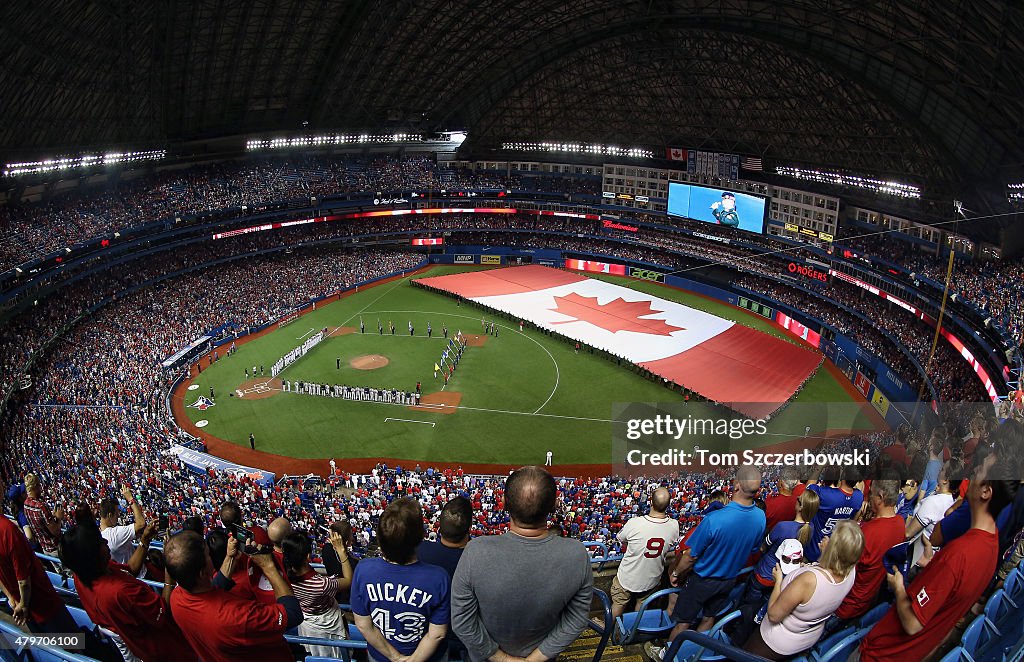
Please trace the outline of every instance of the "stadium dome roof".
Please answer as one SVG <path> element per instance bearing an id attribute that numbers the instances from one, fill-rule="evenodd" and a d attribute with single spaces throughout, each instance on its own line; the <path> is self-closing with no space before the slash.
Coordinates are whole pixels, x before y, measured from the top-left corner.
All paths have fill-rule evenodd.
<path id="1" fill-rule="evenodd" d="M 838 0 L 751 1 L 583 0 L 567 3 L 544 0 L 392 0 L 385 2 L 266 0 L 255 2 L 131 2 L 124 0 L 72 3 L 43 0 L 33 3 L 5 3 L 0 10 L 0 153 L 9 156 L 76 147 L 163 145 L 252 132 L 342 129 L 468 130 L 474 147 L 495 146 L 506 140 L 568 140 L 623 144 L 674 145 L 757 154 L 778 162 L 837 166 L 947 185 L 1005 184 L 1020 176 L 1024 162 L 1024 10 L 1015 2 L 988 0 L 966 2 Z"/>

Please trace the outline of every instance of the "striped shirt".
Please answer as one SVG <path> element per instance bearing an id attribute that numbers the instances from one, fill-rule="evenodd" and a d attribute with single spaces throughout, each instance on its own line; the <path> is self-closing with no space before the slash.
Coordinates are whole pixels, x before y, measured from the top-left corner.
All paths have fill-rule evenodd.
<path id="1" fill-rule="evenodd" d="M 56 538 L 50 531 L 47 525 L 55 520 L 50 508 L 42 501 L 29 497 L 24 504 L 24 513 L 33 533 L 43 552 L 49 555 L 56 555 L 58 548 L 58 543 Z"/>
<path id="2" fill-rule="evenodd" d="M 308 573 L 292 579 L 293 592 L 301 607 L 304 614 L 309 615 L 320 615 L 338 607 L 335 595 L 340 591 L 339 577 L 322 575 L 311 569 Z"/>

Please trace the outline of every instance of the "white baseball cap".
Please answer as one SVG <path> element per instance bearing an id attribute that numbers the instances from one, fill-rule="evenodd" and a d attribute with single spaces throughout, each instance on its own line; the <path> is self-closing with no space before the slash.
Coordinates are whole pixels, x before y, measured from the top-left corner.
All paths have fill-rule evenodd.
<path id="1" fill-rule="evenodd" d="M 798 540 L 790 538 L 783 540 L 777 549 L 775 555 L 778 560 L 779 566 L 783 576 L 787 575 L 794 570 L 800 567 L 801 563 L 804 559 L 803 547 Z"/>

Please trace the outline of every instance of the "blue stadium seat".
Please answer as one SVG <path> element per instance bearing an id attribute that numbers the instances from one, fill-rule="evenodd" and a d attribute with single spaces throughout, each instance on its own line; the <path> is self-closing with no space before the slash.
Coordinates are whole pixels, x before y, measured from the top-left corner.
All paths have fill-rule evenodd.
<path id="1" fill-rule="evenodd" d="M 84 630 L 91 632 L 95 630 L 96 626 L 84 609 L 72 606 L 67 606 L 68 610 L 78 627 Z"/>
<path id="2" fill-rule="evenodd" d="M 65 582 L 63 576 L 58 573 L 50 571 L 46 571 L 46 574 L 52 586 L 56 588 L 65 588 Z"/>
<path id="3" fill-rule="evenodd" d="M 961 638 L 960 645 L 963 649 L 965 654 L 974 659 L 981 659 L 987 651 L 992 650 L 997 642 L 998 633 L 983 614 L 977 616 L 968 626 Z"/>
<path id="4" fill-rule="evenodd" d="M 347 625 L 348 635 L 348 639 L 351 641 L 365 641 L 364 637 L 356 625 L 351 623 Z"/>
<path id="5" fill-rule="evenodd" d="M 719 660 L 725 660 L 724 656 L 710 651 L 693 641 L 686 641 L 680 647 L 675 657 L 675 662 L 691 662 Z M 732 643 L 724 630 L 725 626 L 742 616 L 741 610 L 735 610 L 716 622 L 713 628 L 705 633 L 710 637 L 727 644 Z"/>
<path id="6" fill-rule="evenodd" d="M 972 658 L 966 654 L 963 648 L 959 646 L 957 646 L 947 653 L 939 662 L 973 662 Z"/>
<path id="7" fill-rule="evenodd" d="M 623 645 L 667 636 L 676 623 L 665 610 L 653 608 L 650 605 L 659 599 L 681 591 L 680 587 L 658 591 L 642 602 L 637 611 L 623 614 L 616 619 L 615 624 L 614 639 L 615 643 Z"/>
<path id="8" fill-rule="evenodd" d="M 842 639 L 829 649 L 824 652 L 820 658 L 821 662 L 845 662 L 853 651 L 860 645 L 860 641 L 864 638 L 869 630 L 866 628 L 862 628 Z"/>
<path id="9" fill-rule="evenodd" d="M 1007 577 L 1004 583 L 1003 589 L 1005 597 L 1010 603 L 1012 607 L 1017 608 L 1024 607 L 1024 573 L 1019 568 L 1015 568 Z"/>
<path id="10" fill-rule="evenodd" d="M 1004 589 L 998 589 L 993 593 L 985 604 L 984 615 L 1000 634 L 1004 634 L 1003 629 L 1008 623 L 1006 622 L 1007 618 L 1011 613 L 1011 604 L 1006 600 Z"/>
<path id="11" fill-rule="evenodd" d="M 796 659 L 796 662 L 820 662 L 828 651 L 841 642 L 858 632 L 858 627 L 851 626 L 840 630 L 818 641 L 818 643 L 808 651 Z"/>
<path id="12" fill-rule="evenodd" d="M 870 628 L 880 620 L 887 613 L 891 606 L 889 603 L 883 603 L 876 606 L 863 615 L 858 622 L 858 627 L 863 628 Z"/>

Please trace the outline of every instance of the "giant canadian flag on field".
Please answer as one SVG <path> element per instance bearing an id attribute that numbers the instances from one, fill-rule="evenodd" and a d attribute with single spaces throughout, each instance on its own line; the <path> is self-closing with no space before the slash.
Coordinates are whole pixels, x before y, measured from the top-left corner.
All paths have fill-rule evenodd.
<path id="1" fill-rule="evenodd" d="M 752 416 L 765 416 L 786 402 L 821 362 L 819 353 L 710 314 L 642 292 L 569 272 L 538 266 L 525 266 L 420 279 L 418 283 L 453 293 L 621 357 L 667 379 Z"/>

